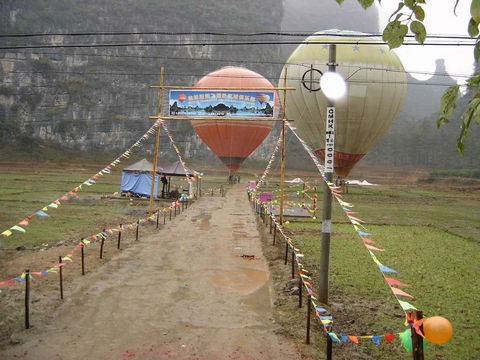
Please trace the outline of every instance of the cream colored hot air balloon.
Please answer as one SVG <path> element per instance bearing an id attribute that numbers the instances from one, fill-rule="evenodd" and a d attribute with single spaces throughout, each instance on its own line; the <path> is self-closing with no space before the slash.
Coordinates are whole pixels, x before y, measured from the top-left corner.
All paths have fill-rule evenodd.
<path id="1" fill-rule="evenodd" d="M 406 73 L 399 57 L 378 38 L 370 37 L 366 34 L 349 31 L 330 30 L 323 32 L 319 32 L 309 37 L 291 54 L 281 74 L 279 83 L 283 85 L 285 69 L 288 69 L 286 86 L 297 88 L 292 91 L 287 91 L 286 119 L 292 120 L 298 134 L 323 160 L 325 144 L 325 116 L 327 108 L 327 100 L 320 88 L 319 81 L 322 75 L 328 71 L 329 53 L 329 43 L 336 43 L 336 70 L 347 81 L 347 91 L 344 97 L 335 100 L 336 119 L 334 164 L 336 175 L 342 178 L 346 177 L 355 165 L 379 140 L 391 125 L 399 113 L 403 105 L 406 93 Z"/>

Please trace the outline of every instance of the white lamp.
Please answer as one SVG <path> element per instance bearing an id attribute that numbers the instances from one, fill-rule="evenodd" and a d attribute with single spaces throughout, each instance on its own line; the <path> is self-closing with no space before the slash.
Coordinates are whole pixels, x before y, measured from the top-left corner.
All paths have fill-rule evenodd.
<path id="1" fill-rule="evenodd" d="M 334 100 L 340 98 L 345 94 L 346 90 L 346 82 L 339 73 L 329 71 L 322 75 L 320 82 L 320 86 L 323 92 L 327 98 Z"/>

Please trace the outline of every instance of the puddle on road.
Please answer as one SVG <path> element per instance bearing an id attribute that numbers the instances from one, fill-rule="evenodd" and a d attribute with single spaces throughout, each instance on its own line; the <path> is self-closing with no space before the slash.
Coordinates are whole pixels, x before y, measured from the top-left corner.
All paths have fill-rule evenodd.
<path id="1" fill-rule="evenodd" d="M 172 299 L 176 301 L 187 300 L 201 300 L 204 298 L 204 294 L 198 293 L 190 289 L 186 286 L 181 286 L 176 292 L 172 294 Z"/>
<path id="2" fill-rule="evenodd" d="M 248 236 L 247 232 L 234 231 L 233 234 L 233 239 L 235 240 L 248 238 Z"/>
<path id="3" fill-rule="evenodd" d="M 193 217 L 191 220 L 192 222 L 197 223 L 200 225 L 200 229 L 203 231 L 208 231 L 210 228 L 210 224 L 211 214 L 206 212 L 201 211 L 197 217 Z"/>
<path id="4" fill-rule="evenodd" d="M 211 284 L 220 292 L 231 292 L 248 294 L 256 291 L 263 286 L 268 279 L 268 273 L 262 270 L 243 268 L 244 269 L 229 270 L 225 270 L 216 273 L 214 277 L 211 278 Z"/>

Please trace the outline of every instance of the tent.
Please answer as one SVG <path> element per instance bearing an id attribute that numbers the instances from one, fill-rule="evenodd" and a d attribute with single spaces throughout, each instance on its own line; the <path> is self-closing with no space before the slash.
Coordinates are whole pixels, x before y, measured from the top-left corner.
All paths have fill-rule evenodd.
<path id="1" fill-rule="evenodd" d="M 295 178 L 295 179 L 287 181 L 284 182 L 293 183 L 304 183 L 304 181 L 300 178 Z"/>
<path id="2" fill-rule="evenodd" d="M 129 193 L 134 196 L 144 197 L 145 196 L 150 197 L 152 178 L 153 164 L 146 159 L 142 159 L 136 163 L 123 169 L 121 184 L 121 192 L 123 196 Z M 154 197 L 157 197 L 158 191 L 158 186 L 159 174 L 163 169 L 157 166 L 157 175 L 155 176 Z"/>
<path id="3" fill-rule="evenodd" d="M 185 170 L 180 161 L 176 161 L 167 167 L 162 168 L 164 169 L 158 171 L 159 174 L 163 175 L 163 177 L 169 177 L 169 179 L 164 185 L 162 189 L 162 198 L 166 195 L 170 197 L 177 197 L 179 192 L 170 191 L 170 184 L 172 176 L 179 177 L 184 177 L 188 176 L 192 177 L 200 174 L 200 173 L 192 169 L 185 166 Z M 188 191 L 190 195 L 193 195 L 193 190 L 192 185 L 190 182 Z M 197 190 L 198 188 L 198 177 L 196 177 L 197 181 Z"/>
<path id="4" fill-rule="evenodd" d="M 177 161 L 157 172 L 159 173 L 166 176 L 188 176 L 194 176 L 195 174 L 199 174 L 198 172 L 194 170 L 187 167 L 186 168 L 187 171 L 185 171 L 180 161 Z"/>

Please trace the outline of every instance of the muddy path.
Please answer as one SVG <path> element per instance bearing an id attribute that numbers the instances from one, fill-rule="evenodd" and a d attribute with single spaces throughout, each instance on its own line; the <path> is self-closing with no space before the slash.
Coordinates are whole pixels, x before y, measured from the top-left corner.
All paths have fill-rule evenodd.
<path id="1" fill-rule="evenodd" d="M 114 258 L 94 272 L 76 280 L 73 288 L 55 312 L 49 324 L 41 324 L 41 331 L 25 330 L 21 335 L 22 343 L 6 349 L 0 355 L 1 359 L 200 359 L 301 359 L 296 346 L 277 334 L 279 327 L 274 321 L 273 308 L 274 295 L 267 262 L 262 255 L 261 242 L 256 220 L 242 185 L 238 184 L 223 197 L 202 197 L 157 234 L 146 237 Z M 240 255 L 256 255 L 253 260 Z"/>

